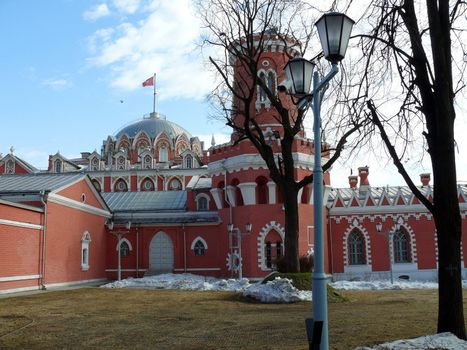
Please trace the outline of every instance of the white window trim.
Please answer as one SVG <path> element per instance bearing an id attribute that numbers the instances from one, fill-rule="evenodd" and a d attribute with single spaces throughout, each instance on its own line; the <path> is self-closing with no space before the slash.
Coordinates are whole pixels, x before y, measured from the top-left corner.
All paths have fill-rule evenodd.
<path id="1" fill-rule="evenodd" d="M 205 248 L 206 251 L 208 248 L 207 242 L 200 236 L 196 237 L 192 242 L 191 246 L 191 250 L 194 250 L 195 246 L 198 241 L 201 241 L 203 244 Z"/>
<path id="2" fill-rule="evenodd" d="M 128 246 L 130 251 L 132 251 L 133 250 L 131 242 L 126 238 L 123 238 L 119 241 L 117 241 L 116 245 L 116 249 L 117 253 L 119 249 L 119 245 L 120 245 L 124 242 L 126 242 Z"/>
<path id="3" fill-rule="evenodd" d="M 89 232 L 85 231 L 82 236 L 81 243 L 81 267 L 82 271 L 88 271 L 90 266 L 89 264 L 90 254 L 89 243 L 91 242 L 91 238 Z M 86 251 L 86 255 L 85 257 L 83 253 L 85 251 Z"/>
<path id="4" fill-rule="evenodd" d="M 204 193 L 199 193 L 195 198 L 196 203 L 197 211 L 200 211 L 199 206 L 199 202 L 198 202 L 201 197 L 205 198 L 207 201 L 207 207 L 206 211 L 209 211 L 210 205 L 210 199 L 209 195 L 208 195 Z"/>

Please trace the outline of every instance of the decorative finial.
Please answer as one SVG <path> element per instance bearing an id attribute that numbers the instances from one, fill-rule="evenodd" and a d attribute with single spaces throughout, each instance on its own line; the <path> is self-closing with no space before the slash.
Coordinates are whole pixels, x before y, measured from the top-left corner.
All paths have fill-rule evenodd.
<path id="1" fill-rule="evenodd" d="M 10 154 L 13 155 L 15 150 L 13 145 L 12 147 L 11 145 L 10 150 Z"/>

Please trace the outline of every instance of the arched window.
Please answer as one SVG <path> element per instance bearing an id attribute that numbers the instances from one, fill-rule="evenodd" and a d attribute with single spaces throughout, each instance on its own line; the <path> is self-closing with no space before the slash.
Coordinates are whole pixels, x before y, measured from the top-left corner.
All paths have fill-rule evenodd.
<path id="1" fill-rule="evenodd" d="M 114 191 L 117 192 L 126 192 L 128 191 L 128 187 L 126 183 L 123 179 L 119 179 L 115 184 Z"/>
<path id="2" fill-rule="evenodd" d="M 179 179 L 176 178 L 171 181 L 170 180 L 169 190 L 182 190 L 182 185 Z"/>
<path id="3" fill-rule="evenodd" d="M 164 145 L 162 145 L 159 149 L 159 162 L 168 162 L 168 148 Z"/>
<path id="4" fill-rule="evenodd" d="M 59 160 L 57 159 L 54 164 L 55 173 L 61 173 L 62 169 L 62 164 L 61 160 Z"/>
<path id="5" fill-rule="evenodd" d="M 202 196 L 200 196 L 197 201 L 197 210 L 200 211 L 207 211 L 208 209 L 208 199 L 206 197 Z"/>
<path id="6" fill-rule="evenodd" d="M 260 102 L 264 102 L 267 100 L 267 96 L 265 91 L 260 85 L 259 90 L 259 100 Z M 261 72 L 259 75 L 259 79 L 266 85 L 267 85 L 266 76 L 264 72 Z"/>
<path id="7" fill-rule="evenodd" d="M 206 250 L 204 243 L 200 240 L 199 240 L 195 243 L 194 248 L 194 252 L 195 256 L 204 256 L 205 254 L 205 248 Z"/>
<path id="8" fill-rule="evenodd" d="M 410 262 L 409 247 L 409 241 L 407 235 L 401 228 L 394 233 L 393 241 L 394 253 L 394 262 L 397 263 L 406 263 Z"/>
<path id="9" fill-rule="evenodd" d="M 352 231 L 348 238 L 348 242 L 349 264 L 352 265 L 361 265 L 365 264 L 364 245 L 364 240 L 361 234 L 357 231 Z"/>
<path id="10" fill-rule="evenodd" d="M 126 241 L 122 241 L 120 244 L 120 256 L 122 257 L 126 257 L 130 255 L 130 248 L 127 242 Z"/>
<path id="11" fill-rule="evenodd" d="M 268 202 L 268 195 L 267 180 L 266 178 L 261 176 L 262 177 L 257 178 L 256 183 L 257 184 L 256 189 L 256 194 L 257 204 L 267 204 Z"/>
<path id="12" fill-rule="evenodd" d="M 207 242 L 201 237 L 199 236 L 194 240 L 193 241 L 191 245 L 191 248 L 194 252 L 195 256 L 204 256 L 205 254 L 205 252 L 208 248 Z"/>
<path id="13" fill-rule="evenodd" d="M 98 192 L 101 192 L 101 187 L 100 183 L 96 180 L 94 180 L 96 179 L 92 180 L 92 183 Z"/>
<path id="14" fill-rule="evenodd" d="M 269 90 L 273 93 L 275 92 L 275 82 L 276 78 L 274 72 L 270 71 L 267 76 L 267 85 Z"/>
<path id="15" fill-rule="evenodd" d="M 185 167 L 188 168 L 192 168 L 193 166 L 193 159 L 191 155 L 187 155 L 185 159 Z"/>
<path id="16" fill-rule="evenodd" d="M 142 181 L 140 190 L 143 191 L 153 191 L 154 189 L 154 184 L 152 180 L 148 178 L 146 178 Z"/>

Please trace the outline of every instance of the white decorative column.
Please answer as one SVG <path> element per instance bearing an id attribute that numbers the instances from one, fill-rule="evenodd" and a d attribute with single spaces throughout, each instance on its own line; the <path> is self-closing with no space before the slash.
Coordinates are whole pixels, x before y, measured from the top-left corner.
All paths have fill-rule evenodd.
<path id="1" fill-rule="evenodd" d="M 229 204 L 233 207 L 236 207 L 236 187 L 231 185 L 229 185 L 226 187 L 226 191 Z"/>
<path id="2" fill-rule="evenodd" d="M 223 194 L 223 190 L 219 188 L 214 188 L 210 190 L 210 191 L 214 199 L 217 209 L 222 209 L 223 200 L 222 195 Z"/>
<path id="3" fill-rule="evenodd" d="M 257 184 L 254 182 L 249 182 L 245 183 L 241 183 L 237 186 L 240 188 L 242 195 L 244 203 L 244 205 L 252 205 L 256 204 L 256 188 Z"/>
<path id="4" fill-rule="evenodd" d="M 271 181 L 267 183 L 268 189 L 268 193 L 269 197 L 268 202 L 270 204 L 276 204 L 276 183 L 272 181 Z"/>

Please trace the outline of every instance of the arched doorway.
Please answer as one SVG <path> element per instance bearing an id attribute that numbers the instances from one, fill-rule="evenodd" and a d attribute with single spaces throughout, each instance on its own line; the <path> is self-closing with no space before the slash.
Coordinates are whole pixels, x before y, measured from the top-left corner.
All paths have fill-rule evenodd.
<path id="1" fill-rule="evenodd" d="M 149 248 L 149 271 L 151 274 L 164 273 L 169 273 L 173 272 L 174 258 L 174 254 L 173 243 L 170 237 L 164 232 L 158 232 L 152 239 Z"/>

